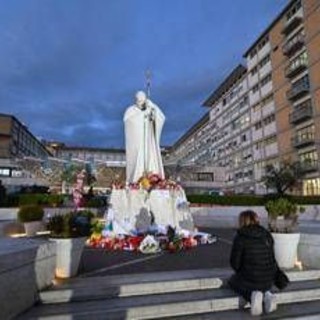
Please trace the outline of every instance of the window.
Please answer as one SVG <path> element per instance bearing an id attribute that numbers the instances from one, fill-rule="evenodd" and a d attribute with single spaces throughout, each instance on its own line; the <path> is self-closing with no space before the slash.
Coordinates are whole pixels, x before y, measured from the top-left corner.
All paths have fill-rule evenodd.
<path id="1" fill-rule="evenodd" d="M 261 141 L 255 144 L 255 149 L 258 150 L 262 150 L 264 146 L 264 145 L 263 141 Z"/>
<path id="2" fill-rule="evenodd" d="M 300 86 L 305 86 L 309 87 L 310 86 L 309 79 L 308 75 L 306 75 L 304 76 L 293 83 L 292 84 L 292 89 L 295 90 L 295 88 L 302 87 Z"/>
<path id="3" fill-rule="evenodd" d="M 270 55 L 267 55 L 260 61 L 259 66 L 261 68 L 265 65 L 270 61 Z"/>
<path id="4" fill-rule="evenodd" d="M 12 172 L 12 177 L 22 177 L 23 176 L 23 172 L 21 170 L 17 170 L 13 169 Z"/>
<path id="5" fill-rule="evenodd" d="M 255 130 L 258 130 L 262 128 L 262 122 L 260 121 L 256 123 L 255 126 Z"/>
<path id="6" fill-rule="evenodd" d="M 261 86 L 263 86 L 267 84 L 267 83 L 271 81 L 271 78 L 272 80 L 271 74 L 269 74 L 261 80 Z"/>
<path id="7" fill-rule="evenodd" d="M 8 168 L 0 168 L 0 176 L 3 177 L 9 177 L 10 175 L 10 169 Z"/>
<path id="8" fill-rule="evenodd" d="M 265 145 L 265 146 L 275 143 L 277 140 L 275 135 L 273 136 L 272 136 L 268 138 L 264 141 Z"/>
<path id="9" fill-rule="evenodd" d="M 252 92 L 253 94 L 257 92 L 259 90 L 259 86 L 257 83 L 256 85 L 252 87 Z"/>
<path id="10" fill-rule="evenodd" d="M 244 108 L 248 103 L 248 96 L 245 96 L 239 104 L 238 107 L 240 109 Z"/>
<path id="11" fill-rule="evenodd" d="M 273 101 L 273 94 L 270 94 L 261 101 L 262 106 L 264 106 L 268 104 Z"/>
<path id="12" fill-rule="evenodd" d="M 275 114 L 272 114 L 270 115 L 263 120 L 265 126 L 266 125 L 267 125 L 275 121 Z"/>
<path id="13" fill-rule="evenodd" d="M 308 62 L 308 56 L 306 51 L 303 51 L 300 55 L 290 62 L 289 67 L 289 71 L 293 70 L 301 66 L 305 66 Z"/>
<path id="14" fill-rule="evenodd" d="M 250 72 L 251 76 L 254 76 L 257 72 L 258 71 L 258 67 L 256 65 Z"/>
<path id="15" fill-rule="evenodd" d="M 315 178 L 317 179 L 308 179 L 303 181 L 303 195 L 320 195 L 320 178 Z"/>
<path id="16" fill-rule="evenodd" d="M 260 42 L 257 47 L 258 49 L 259 50 L 260 50 L 268 43 L 269 39 L 269 37 L 267 36 L 263 38 Z"/>
<path id="17" fill-rule="evenodd" d="M 255 49 L 251 51 L 249 55 L 249 56 L 252 60 L 253 58 L 256 54 L 256 52 L 257 54 L 256 49 Z"/>
<path id="18" fill-rule="evenodd" d="M 286 17 L 287 21 L 291 19 L 297 12 L 302 6 L 301 4 L 301 0 L 298 0 L 298 1 L 294 3 L 290 9 L 288 11 L 286 15 Z"/>
<path id="19" fill-rule="evenodd" d="M 204 172 L 200 173 L 197 173 L 197 181 L 214 181 L 214 173 L 212 172 Z"/>
<path id="20" fill-rule="evenodd" d="M 298 137 L 304 139 L 302 138 L 312 137 L 313 139 L 314 135 L 314 130 L 315 128 L 313 124 L 297 131 L 297 135 Z"/>
<path id="21" fill-rule="evenodd" d="M 253 112 L 258 112 L 261 108 L 261 107 L 260 103 L 255 104 L 252 108 L 253 108 Z"/>
<path id="22" fill-rule="evenodd" d="M 299 158 L 300 162 L 305 163 L 317 163 L 318 159 L 318 154 L 316 150 L 313 150 L 299 155 Z"/>

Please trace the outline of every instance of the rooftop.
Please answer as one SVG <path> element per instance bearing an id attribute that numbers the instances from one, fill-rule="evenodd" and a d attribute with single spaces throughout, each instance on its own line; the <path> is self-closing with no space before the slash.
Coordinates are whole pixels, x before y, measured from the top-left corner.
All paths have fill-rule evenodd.
<path id="1" fill-rule="evenodd" d="M 238 80 L 242 78 L 243 75 L 247 73 L 247 68 L 241 64 L 240 64 L 235 68 L 234 68 L 232 72 L 227 77 L 209 97 L 202 105 L 208 107 L 212 107 L 212 105 L 220 99 Z"/>
<path id="2" fill-rule="evenodd" d="M 256 46 L 269 32 L 279 20 L 283 17 L 286 12 L 291 6 L 291 5 L 297 1 L 298 0 L 291 0 L 276 17 L 271 23 L 260 35 L 256 40 L 247 50 L 244 54 L 244 55 L 242 56 L 246 58 L 249 54 Z"/>

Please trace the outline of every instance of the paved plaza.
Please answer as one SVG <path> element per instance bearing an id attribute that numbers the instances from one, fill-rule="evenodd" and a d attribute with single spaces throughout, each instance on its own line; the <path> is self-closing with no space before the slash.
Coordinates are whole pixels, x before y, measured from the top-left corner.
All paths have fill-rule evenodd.
<path id="1" fill-rule="evenodd" d="M 116 251 L 112 252 L 101 249 L 89 248 L 85 248 L 80 265 L 80 274 L 90 276 L 98 276 L 124 274 L 151 272 L 200 269 L 221 268 L 229 268 L 229 258 L 232 240 L 235 233 L 235 229 L 218 229 L 209 228 L 200 230 L 218 236 L 217 242 L 209 245 L 203 245 L 176 253 L 162 252 L 158 254 L 147 255 L 140 253 L 134 252 Z"/>

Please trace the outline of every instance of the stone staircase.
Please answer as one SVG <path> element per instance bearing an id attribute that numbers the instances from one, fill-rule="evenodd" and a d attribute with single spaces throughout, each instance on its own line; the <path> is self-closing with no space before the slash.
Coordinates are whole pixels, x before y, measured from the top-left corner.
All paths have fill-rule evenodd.
<path id="1" fill-rule="evenodd" d="M 82 277 L 59 283 L 49 290 L 41 292 L 39 305 L 22 315 L 17 319 L 52 319 L 56 320 L 109 319 L 195 319 L 251 319 L 250 313 L 246 311 L 239 311 L 239 298 L 224 285 L 227 278 L 231 275 L 231 271 L 226 269 L 212 269 L 210 270 L 193 270 L 124 275 L 97 277 Z M 320 319 L 320 270 L 310 270 L 308 271 L 289 271 L 288 275 L 292 282 L 286 290 L 281 292 L 275 291 L 279 305 L 277 312 L 261 317 L 261 319 L 288 319 L 293 316 L 297 319 L 306 319 L 302 316 L 307 315 Z"/>

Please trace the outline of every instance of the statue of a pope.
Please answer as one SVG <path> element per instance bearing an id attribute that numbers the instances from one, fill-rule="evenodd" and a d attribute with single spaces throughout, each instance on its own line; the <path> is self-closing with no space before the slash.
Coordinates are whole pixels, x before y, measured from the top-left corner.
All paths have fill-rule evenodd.
<path id="1" fill-rule="evenodd" d="M 150 172 L 158 174 L 164 179 L 164 173 L 160 148 L 160 137 L 165 119 L 164 115 L 158 106 L 148 99 L 143 91 L 136 92 L 136 103 L 127 109 L 124 115 L 125 134 L 126 156 L 126 181 L 130 183 L 137 182 L 139 178 L 145 174 Z"/>

